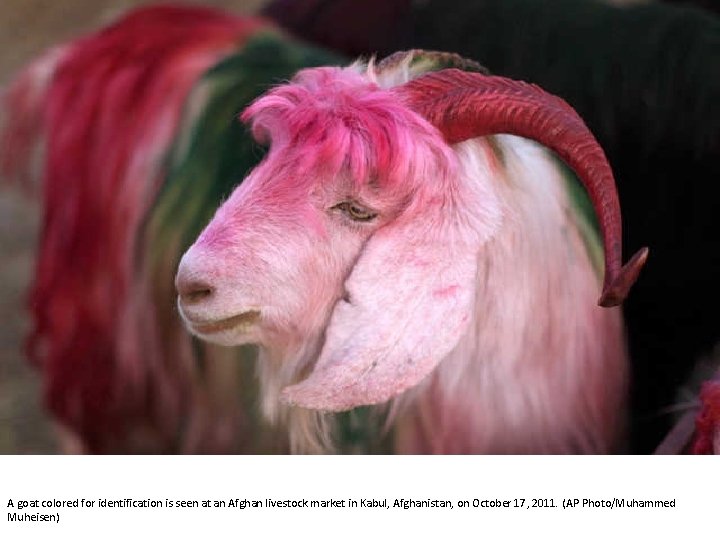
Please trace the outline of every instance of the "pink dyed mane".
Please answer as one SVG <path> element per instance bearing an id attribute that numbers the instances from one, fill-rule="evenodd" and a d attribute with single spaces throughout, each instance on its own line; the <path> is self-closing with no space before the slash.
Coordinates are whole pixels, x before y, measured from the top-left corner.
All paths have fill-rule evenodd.
<path id="1" fill-rule="evenodd" d="M 390 189 L 410 180 L 422 177 L 422 168 L 431 164 L 436 169 L 439 156 L 446 169 L 443 176 L 451 173 L 453 159 L 437 130 L 398 102 L 396 97 L 359 73 L 348 69 L 328 67 L 303 70 L 288 84 L 276 88 L 249 106 L 240 117 L 244 122 L 251 122 L 254 136 L 261 142 L 271 142 L 274 154 L 282 154 L 282 169 L 292 170 L 290 177 L 295 185 L 306 185 L 315 181 L 321 170 L 323 178 L 331 179 L 344 172 L 359 187 L 370 180 L 383 189 Z M 419 183 L 415 188 L 426 188 L 428 183 Z M 418 147 L 423 148 L 427 155 L 418 152 Z"/>

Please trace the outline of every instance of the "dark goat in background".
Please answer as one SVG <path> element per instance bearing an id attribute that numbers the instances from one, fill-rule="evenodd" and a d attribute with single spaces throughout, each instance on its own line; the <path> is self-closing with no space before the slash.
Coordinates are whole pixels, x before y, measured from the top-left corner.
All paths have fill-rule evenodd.
<path id="1" fill-rule="evenodd" d="M 632 451 L 651 452 L 670 425 L 670 415 L 665 413 L 701 355 L 708 354 L 720 337 L 717 312 L 720 301 L 719 196 L 720 162 L 720 116 L 714 110 L 720 100 L 720 20 L 707 11 L 663 4 L 645 4 L 620 9 L 597 1 L 555 0 L 458 0 L 411 2 L 407 0 L 356 1 L 281 0 L 270 5 L 265 12 L 302 38 L 353 54 L 386 52 L 411 47 L 448 50 L 476 59 L 493 73 L 534 82 L 563 97 L 581 114 L 606 151 L 615 172 L 624 211 L 624 241 L 629 254 L 647 242 L 653 254 L 645 273 L 625 305 L 633 369 L 633 420 Z"/>

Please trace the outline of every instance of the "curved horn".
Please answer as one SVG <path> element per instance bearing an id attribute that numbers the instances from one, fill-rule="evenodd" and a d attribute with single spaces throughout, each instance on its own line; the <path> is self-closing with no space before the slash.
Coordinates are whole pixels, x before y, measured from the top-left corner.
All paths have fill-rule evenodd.
<path id="1" fill-rule="evenodd" d="M 447 69 L 422 76 L 394 89 L 409 106 L 438 128 L 450 144 L 481 136 L 500 133 L 512 134 L 535 140 L 557 153 L 577 174 L 588 192 L 600 224 L 605 250 L 605 272 L 603 289 L 598 305 L 608 307 L 620 304 L 637 278 L 648 254 L 648 248 L 641 249 L 622 267 L 622 251 L 620 207 L 612 171 L 602 149 L 580 117 L 564 100 L 548 93 L 534 85 L 501 77 L 466 72 L 455 69 Z"/>

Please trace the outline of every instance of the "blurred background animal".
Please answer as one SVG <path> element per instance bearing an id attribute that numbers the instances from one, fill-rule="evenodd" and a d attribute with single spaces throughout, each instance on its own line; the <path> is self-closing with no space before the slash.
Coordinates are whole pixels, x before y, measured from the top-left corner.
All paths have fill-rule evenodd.
<path id="1" fill-rule="evenodd" d="M 173 278 L 180 255 L 231 188 L 263 154 L 234 119 L 246 104 L 269 85 L 292 75 L 299 67 L 332 63 L 334 56 L 294 44 L 264 22 L 204 8 L 162 6 L 137 10 L 101 31 L 52 50 L 36 61 L 9 88 L 4 98 L 8 116 L 2 147 L 5 176 L 29 183 L 38 172 L 43 213 L 35 275 L 28 300 L 33 319 L 27 352 L 42 373 L 44 404 L 66 430 L 69 449 L 93 452 L 180 452 L 283 451 L 285 444 L 268 429 L 253 431 L 253 374 L 247 362 L 237 361 L 238 352 L 193 343 L 176 316 Z"/>

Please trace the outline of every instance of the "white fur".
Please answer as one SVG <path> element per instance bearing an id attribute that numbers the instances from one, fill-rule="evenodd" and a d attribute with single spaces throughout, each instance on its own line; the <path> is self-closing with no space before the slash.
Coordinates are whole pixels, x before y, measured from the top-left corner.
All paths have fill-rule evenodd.
<path id="1" fill-rule="evenodd" d="M 467 175 L 489 179 L 503 201 L 504 221 L 497 233 L 478 254 L 478 284 L 474 325 L 421 388 L 399 399 L 399 450 L 441 452 L 508 452 L 595 453 L 611 451 L 621 432 L 627 370 L 620 309 L 606 309 L 595 306 L 599 283 L 573 218 L 561 175 L 545 151 L 532 142 L 508 135 L 499 138 L 507 164 L 506 175 L 493 175 L 478 142 L 463 142 L 457 149 Z"/>

